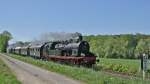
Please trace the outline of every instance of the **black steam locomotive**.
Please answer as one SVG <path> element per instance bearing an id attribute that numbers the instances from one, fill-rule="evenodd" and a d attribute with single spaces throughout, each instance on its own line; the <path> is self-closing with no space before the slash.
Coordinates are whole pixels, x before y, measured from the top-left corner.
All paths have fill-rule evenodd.
<path id="1" fill-rule="evenodd" d="M 32 56 L 38 58 L 49 60 L 53 61 L 66 63 L 71 64 L 80 65 L 93 66 L 91 65 L 95 64 L 96 60 L 96 56 L 92 53 L 89 51 L 90 47 L 88 42 L 82 40 L 82 36 L 80 36 L 76 37 L 76 38 L 64 41 L 45 42 L 38 44 L 30 45 L 22 47 L 21 46 L 11 47 L 8 48 L 8 52 L 11 53 L 22 55 L 28 56 Z"/>

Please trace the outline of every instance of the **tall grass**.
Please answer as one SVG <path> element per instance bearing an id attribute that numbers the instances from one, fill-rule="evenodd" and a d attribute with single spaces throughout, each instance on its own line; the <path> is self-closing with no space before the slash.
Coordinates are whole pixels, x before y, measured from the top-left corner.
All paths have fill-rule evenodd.
<path id="1" fill-rule="evenodd" d="M 137 75 L 139 73 L 140 69 L 140 63 L 141 61 L 140 60 L 136 60 L 124 59 L 112 59 L 100 58 L 100 62 L 97 63 L 97 67 L 98 67 L 104 70 L 110 70 L 120 72 L 124 72 L 128 73 L 132 75 Z M 150 68 L 150 61 L 148 61 L 148 71 Z"/>
<path id="2" fill-rule="evenodd" d="M 129 79 L 117 77 L 112 76 L 105 74 L 101 72 L 97 72 L 92 70 L 93 69 L 89 69 L 81 67 L 80 68 L 78 67 L 73 67 L 69 66 L 56 63 L 51 62 L 49 61 L 45 61 L 34 59 L 30 57 L 25 57 L 17 55 L 10 55 L 14 58 L 21 60 L 25 62 L 30 63 L 32 64 L 48 70 L 50 71 L 59 73 L 67 76 L 72 78 L 76 80 L 79 80 L 85 83 L 86 84 L 149 84 L 150 81 L 146 80 L 144 81 L 140 79 L 132 79 L 134 78 Z"/>
<path id="3" fill-rule="evenodd" d="M 13 75 L 9 68 L 5 65 L 1 59 L 0 60 L 0 84 L 21 84 L 16 78 L 14 75 L 14 73 Z"/>

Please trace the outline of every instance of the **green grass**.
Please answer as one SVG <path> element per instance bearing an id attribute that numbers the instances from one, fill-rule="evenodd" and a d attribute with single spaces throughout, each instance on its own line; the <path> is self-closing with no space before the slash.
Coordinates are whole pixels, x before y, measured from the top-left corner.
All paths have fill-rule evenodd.
<path id="1" fill-rule="evenodd" d="M 128 79 L 119 77 L 115 77 L 105 74 L 101 72 L 97 72 L 90 69 L 85 68 L 73 67 L 65 65 L 57 64 L 59 63 L 54 63 L 49 61 L 45 61 L 34 59 L 30 57 L 25 57 L 17 55 L 10 55 L 14 58 L 21 60 L 25 62 L 30 63 L 32 64 L 48 70 L 50 71 L 59 73 L 67 76 L 72 78 L 76 80 L 79 80 L 85 83 L 86 84 L 149 84 L 150 81 L 148 80 L 142 81 L 144 80 L 138 79 Z"/>
<path id="2" fill-rule="evenodd" d="M 0 84 L 21 84 L 16 78 L 14 75 L 13 73 L 12 75 L 12 73 L 8 67 L 4 64 L 2 60 L 0 60 Z"/>
<path id="3" fill-rule="evenodd" d="M 132 75 L 137 75 L 139 73 L 140 69 L 140 60 L 136 60 L 124 59 L 112 59 L 100 58 L 100 62 L 98 64 L 97 62 L 97 67 L 104 70 L 110 70 L 120 72 L 124 72 L 128 73 Z M 150 68 L 150 61 L 148 61 L 148 71 Z"/>

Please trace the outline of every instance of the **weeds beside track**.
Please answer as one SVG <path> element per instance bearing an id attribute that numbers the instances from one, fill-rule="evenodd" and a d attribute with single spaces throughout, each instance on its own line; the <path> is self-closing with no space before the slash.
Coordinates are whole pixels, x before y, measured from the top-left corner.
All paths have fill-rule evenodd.
<path id="1" fill-rule="evenodd" d="M 21 84 L 16 78 L 14 75 L 3 61 L 0 59 L 0 84 Z"/>

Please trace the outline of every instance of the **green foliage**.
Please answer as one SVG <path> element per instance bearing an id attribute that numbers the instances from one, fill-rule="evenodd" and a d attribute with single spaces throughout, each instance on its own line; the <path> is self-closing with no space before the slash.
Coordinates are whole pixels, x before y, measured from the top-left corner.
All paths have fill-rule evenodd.
<path id="1" fill-rule="evenodd" d="M 132 34 L 124 34 L 120 35 L 99 35 L 93 36 L 95 35 L 88 36 L 84 36 L 84 40 L 86 40 L 90 43 L 91 51 L 97 55 L 98 57 L 103 58 L 126 58 L 130 59 L 137 58 L 139 57 L 139 53 L 148 53 L 149 55 L 150 47 L 150 35 L 146 35 L 138 34 L 134 35 Z"/>
<path id="2" fill-rule="evenodd" d="M 85 84 L 149 84 L 150 81 L 148 80 L 143 81 L 142 79 L 136 79 L 132 78 L 134 79 L 130 78 L 132 79 L 126 79 L 121 77 L 117 77 L 108 75 L 101 72 L 94 71 L 91 69 L 84 68 L 80 67 L 81 68 L 68 66 L 67 65 L 63 65 L 55 63 L 49 61 L 45 61 L 34 59 L 30 57 L 25 57 L 17 55 L 10 55 L 14 58 L 21 60 L 25 62 L 30 63 L 32 64 L 48 70 L 51 71 L 63 74 L 70 77 L 75 79 L 78 80 L 85 82 Z"/>
<path id="3" fill-rule="evenodd" d="M 7 50 L 8 42 L 11 38 L 12 40 L 12 35 L 7 31 L 2 32 L 4 33 L 0 33 L 0 52 L 6 52 Z"/>
<path id="4" fill-rule="evenodd" d="M 0 60 L 0 84 L 21 84 L 16 78 L 14 75 L 13 73 L 12 75 L 12 73 L 8 67 Z"/>

